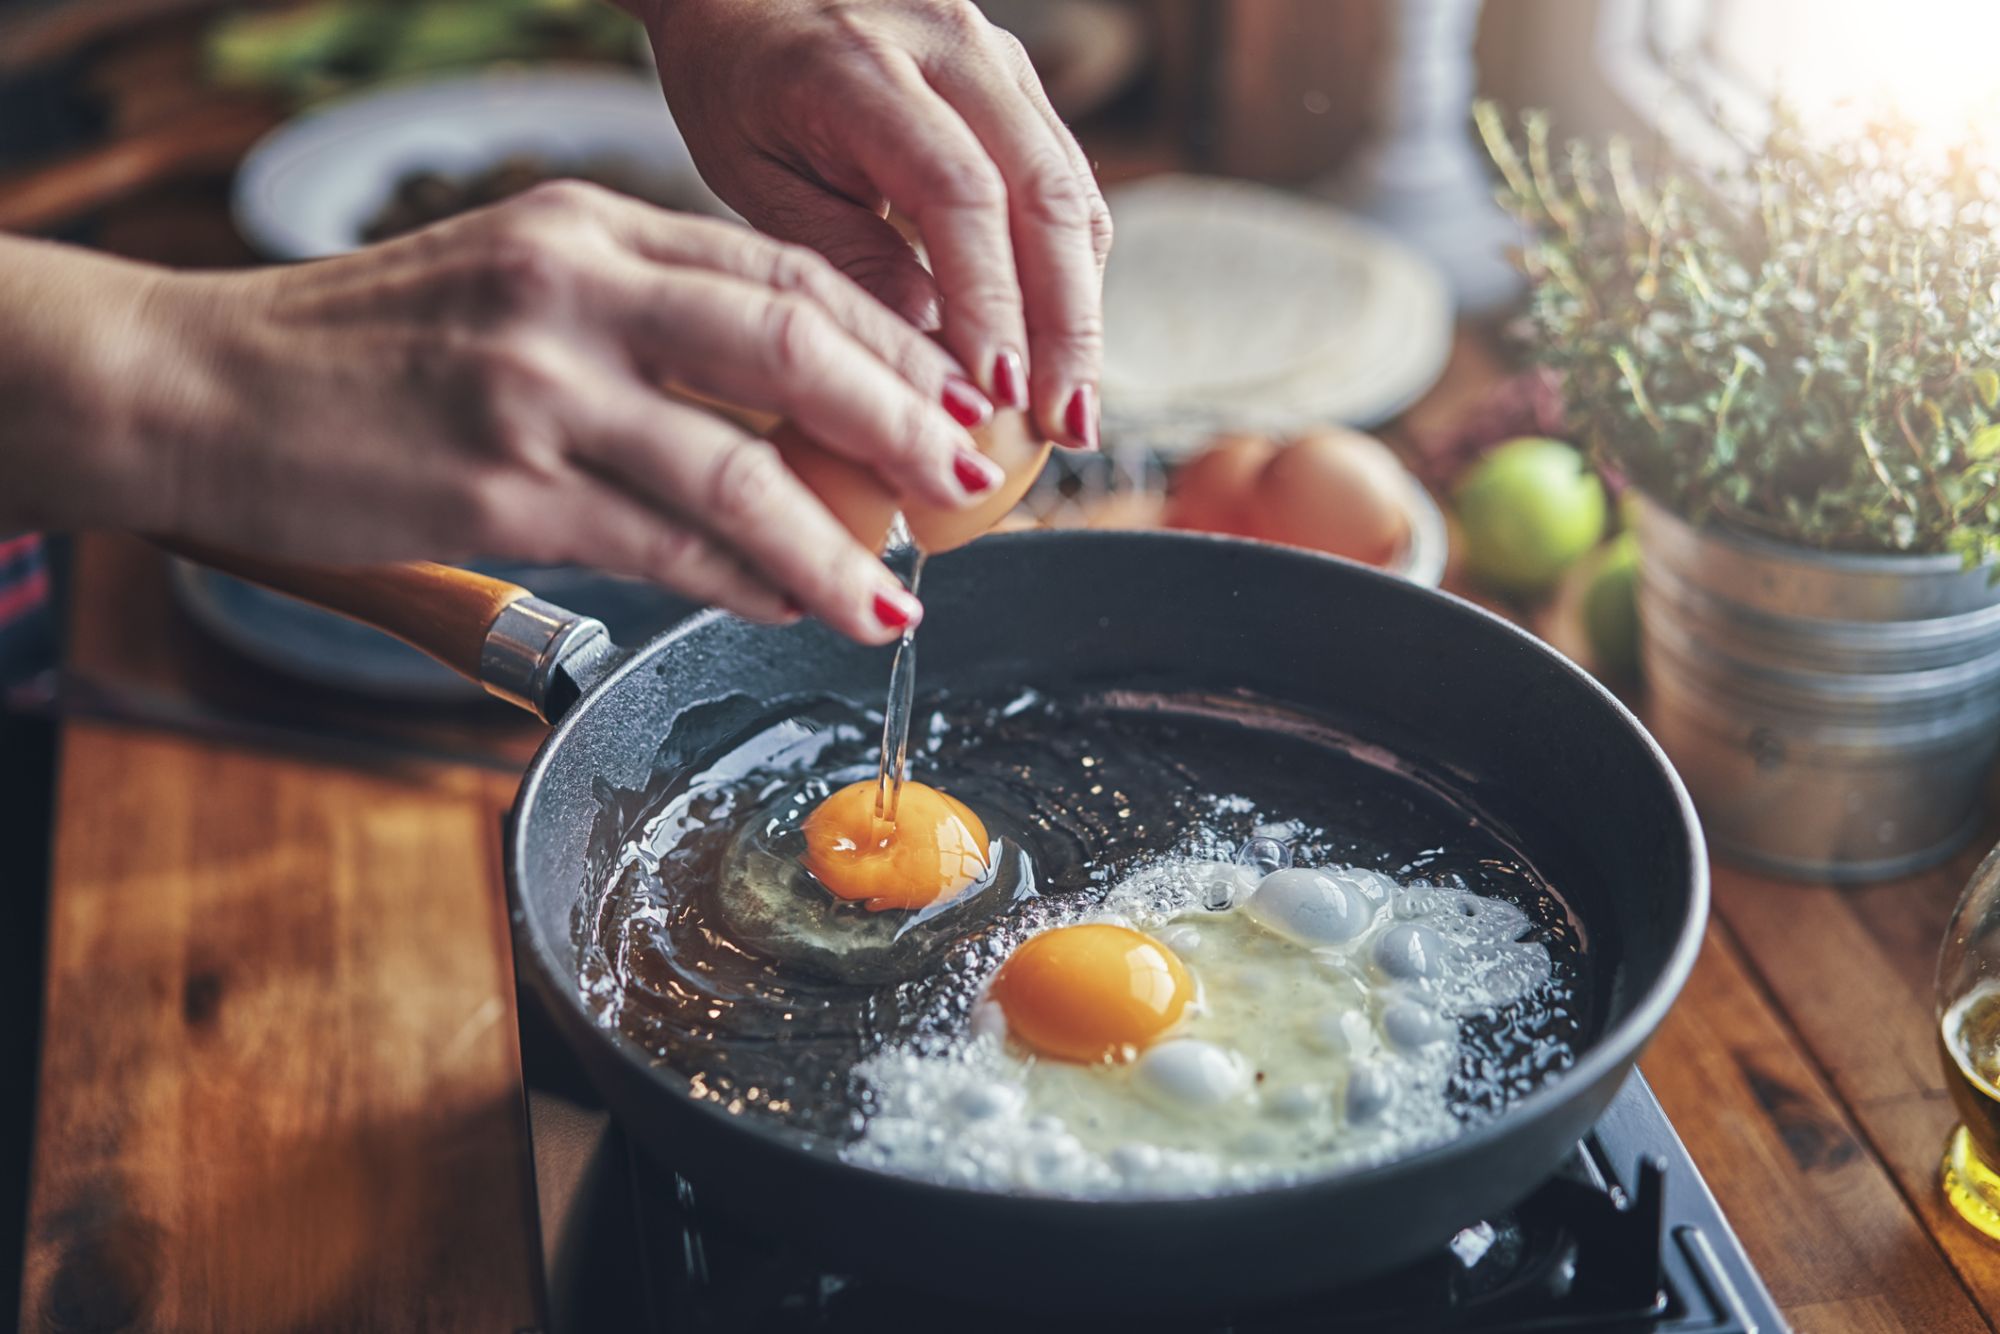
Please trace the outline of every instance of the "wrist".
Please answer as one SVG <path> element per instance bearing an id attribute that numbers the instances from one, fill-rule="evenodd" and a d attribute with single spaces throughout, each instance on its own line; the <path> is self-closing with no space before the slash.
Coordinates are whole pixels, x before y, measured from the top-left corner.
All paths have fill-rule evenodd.
<path id="1" fill-rule="evenodd" d="M 171 425 L 180 414 L 167 407 L 178 384 L 184 397 L 194 349 L 162 319 L 160 292 L 181 278 L 162 270 L 56 244 L 0 237 L 0 400 L 9 406 L 0 423 L 0 465 L 21 484 L 0 489 L 0 524 L 58 528 L 97 527 L 160 530 L 173 526 L 180 435 Z"/>

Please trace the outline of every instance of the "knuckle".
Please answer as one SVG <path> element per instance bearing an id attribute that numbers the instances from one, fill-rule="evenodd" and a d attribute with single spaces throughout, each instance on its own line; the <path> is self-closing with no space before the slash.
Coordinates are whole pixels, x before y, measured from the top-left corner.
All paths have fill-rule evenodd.
<path id="1" fill-rule="evenodd" d="M 747 439 L 730 446 L 717 463 L 707 486 L 706 509 L 711 516 L 725 523 L 750 521 L 764 514 L 784 475 L 784 466 L 777 450 L 765 441 Z"/>
<path id="2" fill-rule="evenodd" d="M 561 298 L 569 286 L 570 266 L 562 248 L 547 228 L 515 224 L 501 229 L 493 238 L 477 266 L 477 285 L 486 305 L 504 314 L 522 314 L 546 307 Z"/>
<path id="3" fill-rule="evenodd" d="M 1093 361 L 1101 354 L 1104 330 L 1101 308 L 1093 304 L 1070 312 L 1059 326 L 1039 332 L 1037 361 L 1053 357 L 1060 360 L 1076 362 Z"/>
<path id="4" fill-rule="evenodd" d="M 994 47 L 1002 64 L 1012 74 L 1018 78 L 1034 80 L 1035 86 L 1039 86 L 1039 77 L 1034 68 L 1032 60 L 1025 45 L 1014 32 L 991 24 Z"/>
<path id="5" fill-rule="evenodd" d="M 1093 188 L 1090 204 L 1089 225 L 1092 245 L 1096 256 L 1100 263 L 1107 257 L 1112 248 L 1115 237 L 1115 229 L 1113 219 L 1107 204 L 1099 193 Z"/>
<path id="6" fill-rule="evenodd" d="M 991 26 L 979 6 L 972 0 L 937 0 L 933 13 L 935 21 L 948 33 L 961 37 L 981 35 Z"/>
<path id="7" fill-rule="evenodd" d="M 478 381 L 488 400 L 501 406 L 545 401 L 557 391 L 563 381 L 556 355 L 537 338 L 505 335 L 488 340 L 477 356 Z"/>
<path id="8" fill-rule="evenodd" d="M 579 216 L 593 213 L 612 197 L 608 188 L 584 180 L 565 178 L 540 183 L 516 196 L 516 208 L 527 213 L 544 213 L 562 216 Z"/>
<path id="9" fill-rule="evenodd" d="M 812 303 L 794 294 L 772 300 L 767 310 L 763 341 L 768 360 L 768 368 L 773 375 L 787 381 L 804 378 L 819 367 L 830 332 L 830 320 Z"/>
<path id="10" fill-rule="evenodd" d="M 946 208 L 996 211 L 1004 208 L 1007 197 L 1006 184 L 997 167 L 983 155 L 945 152 L 929 155 L 920 167 L 921 179 L 920 184 L 926 199 Z"/>
<path id="11" fill-rule="evenodd" d="M 1025 186 L 1020 193 L 1022 205 L 1031 221 L 1042 225 L 1081 232 L 1093 226 L 1093 190 L 1087 188 L 1067 162 L 1050 155 L 1033 167 L 1028 173 Z"/>
<path id="12" fill-rule="evenodd" d="M 829 263 L 815 252 L 800 244 L 774 244 L 770 249 L 767 276 L 767 284 L 780 291 L 802 295 L 825 290 L 833 275 Z"/>
<path id="13" fill-rule="evenodd" d="M 860 61 L 866 68 L 876 68 L 893 58 L 897 50 L 894 39 L 881 25 L 880 5 L 839 2 L 824 10 L 827 25 L 813 31 L 804 54 L 815 58 L 830 51 L 834 57 Z"/>
<path id="14" fill-rule="evenodd" d="M 901 394 L 889 417 L 890 433 L 883 456 L 884 462 L 897 467 L 912 467 L 927 460 L 934 451 L 933 446 L 942 449 L 942 444 L 933 428 L 934 424 L 930 408 L 913 394 Z"/>

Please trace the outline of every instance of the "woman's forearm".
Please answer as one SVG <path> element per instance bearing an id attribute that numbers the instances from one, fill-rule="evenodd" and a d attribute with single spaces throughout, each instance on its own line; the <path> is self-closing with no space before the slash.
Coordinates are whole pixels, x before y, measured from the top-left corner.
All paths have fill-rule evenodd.
<path id="1" fill-rule="evenodd" d="M 173 508 L 172 442 L 162 436 L 179 352 L 157 327 L 149 298 L 163 271 L 62 245 L 0 235 L 0 528 L 114 526 L 143 529 L 171 527 Z"/>

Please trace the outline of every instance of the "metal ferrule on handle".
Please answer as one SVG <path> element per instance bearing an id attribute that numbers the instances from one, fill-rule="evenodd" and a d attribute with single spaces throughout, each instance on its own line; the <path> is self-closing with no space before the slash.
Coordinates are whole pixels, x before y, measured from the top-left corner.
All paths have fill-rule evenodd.
<path id="1" fill-rule="evenodd" d="M 506 604 L 488 627 L 479 663 L 479 681 L 489 693 L 554 722 L 576 702 L 585 686 L 617 651 L 603 623 L 530 596 Z"/>

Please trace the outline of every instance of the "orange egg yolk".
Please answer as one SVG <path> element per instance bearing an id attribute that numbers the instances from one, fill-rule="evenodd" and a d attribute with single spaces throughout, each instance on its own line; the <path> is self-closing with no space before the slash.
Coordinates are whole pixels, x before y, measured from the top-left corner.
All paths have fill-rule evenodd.
<path id="1" fill-rule="evenodd" d="M 1179 1021 L 1194 993 L 1186 967 L 1168 947 L 1139 931 L 1113 924 L 1083 924 L 1051 929 L 1022 942 L 997 971 L 988 993 L 1001 1007 L 1011 1034 L 1038 1052 L 1061 1059 L 1085 1063 L 1127 1059 L 1162 1036 Z"/>
<path id="2" fill-rule="evenodd" d="M 989 869 L 987 833 L 978 817 L 961 802 L 927 785 L 910 781 L 904 784 L 893 824 L 876 816 L 877 782 L 869 780 L 851 784 L 829 795 L 804 821 L 804 865 L 825 888 L 843 900 L 863 902 L 870 911 L 922 908 L 953 897 L 984 877 Z"/>

